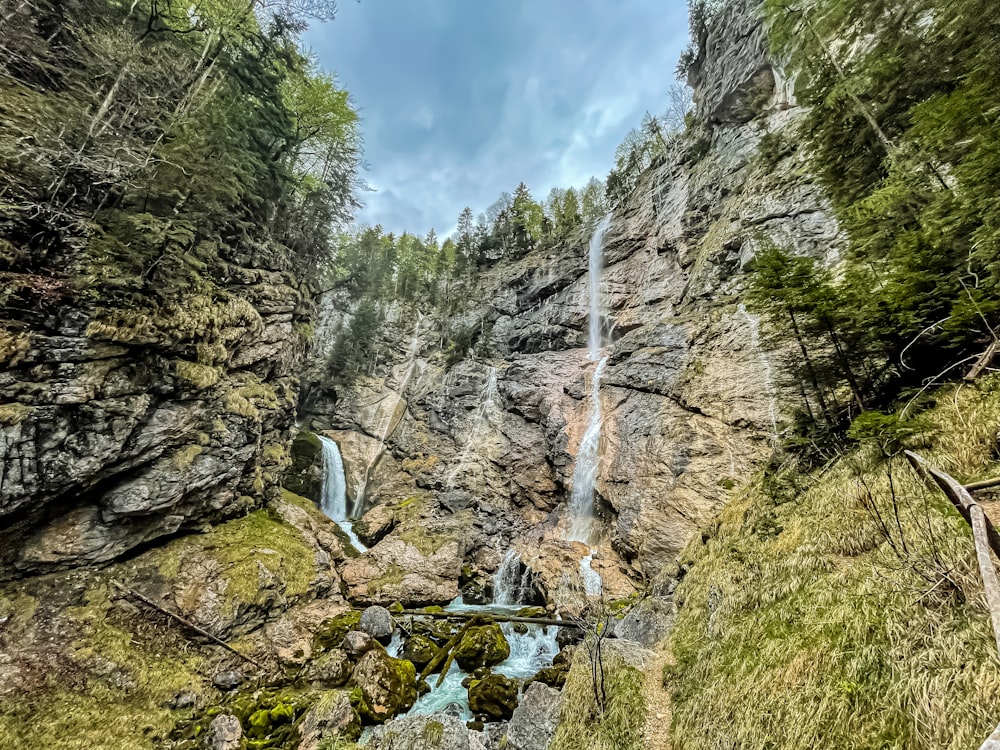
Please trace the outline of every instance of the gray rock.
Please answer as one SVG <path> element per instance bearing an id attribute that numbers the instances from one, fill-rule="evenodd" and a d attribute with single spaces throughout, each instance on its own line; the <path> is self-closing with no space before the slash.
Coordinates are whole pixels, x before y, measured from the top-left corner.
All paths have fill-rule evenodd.
<path id="1" fill-rule="evenodd" d="M 239 750 L 243 733 L 242 727 L 238 718 L 230 714 L 220 714 L 213 719 L 209 726 L 207 738 L 208 746 L 213 750 Z"/>
<path id="2" fill-rule="evenodd" d="M 171 700 L 166 703 L 167 707 L 174 710 L 182 710 L 196 707 L 198 702 L 198 695 L 192 692 L 180 692 L 174 696 Z"/>
<path id="3" fill-rule="evenodd" d="M 400 717 L 373 729 L 369 737 L 367 746 L 373 750 L 486 750 L 479 733 L 470 730 L 460 718 L 439 713 L 429 715 Z"/>
<path id="4" fill-rule="evenodd" d="M 381 650 L 381 645 L 370 635 L 362 631 L 355 630 L 347 633 L 344 638 L 341 647 L 346 654 L 352 659 L 356 660 L 369 651 L 376 650 Z"/>
<path id="5" fill-rule="evenodd" d="M 240 686 L 244 680 L 243 674 L 238 670 L 225 670 L 216 674 L 213 678 L 213 685 L 220 690 L 227 691 L 233 690 Z"/>
<path id="6" fill-rule="evenodd" d="M 300 742 L 297 750 L 319 750 L 322 741 L 326 738 L 335 738 L 342 737 L 348 740 L 356 740 L 361 733 L 361 719 L 351 704 L 349 691 L 331 691 L 322 695 L 304 715 L 299 726 Z"/>
<path id="7" fill-rule="evenodd" d="M 563 692 L 534 681 L 527 687 L 507 727 L 507 747 L 511 750 L 546 750 L 555 733 L 564 700 Z"/>
<path id="8" fill-rule="evenodd" d="M 388 644 L 395 629 L 395 622 L 387 609 L 381 606 L 374 605 L 365 609 L 361 617 L 359 625 L 360 630 L 367 633 L 384 645 Z"/>
<path id="9" fill-rule="evenodd" d="M 626 639 L 636 642 L 648 648 L 652 648 L 662 640 L 669 632 L 673 622 L 676 610 L 673 604 L 670 600 L 659 597 L 650 597 L 640 602 L 625 615 L 615 626 L 614 633 L 617 638 Z"/>
<path id="10" fill-rule="evenodd" d="M 347 653 L 340 649 L 334 649 L 322 654 L 307 665 L 304 671 L 304 678 L 317 686 L 327 688 L 335 688 L 340 687 L 346 683 L 350 676 L 353 668 Z"/>

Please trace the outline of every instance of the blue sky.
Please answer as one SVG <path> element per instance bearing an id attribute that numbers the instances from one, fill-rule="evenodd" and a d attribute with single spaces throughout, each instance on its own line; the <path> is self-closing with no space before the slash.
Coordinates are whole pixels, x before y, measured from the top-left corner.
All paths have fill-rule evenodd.
<path id="1" fill-rule="evenodd" d="M 340 0 L 335 21 L 313 25 L 304 38 L 325 69 L 333 71 L 353 96 L 363 118 L 368 182 L 377 192 L 364 194 L 359 222 L 380 223 L 388 230 L 423 232 L 434 226 L 441 235 L 451 230 L 464 205 L 483 212 L 504 190 L 511 191 L 523 180 L 538 200 L 544 198 L 552 187 L 582 186 L 592 175 L 604 176 L 612 164 L 614 149 L 631 127 L 639 124 L 644 111 L 664 111 L 678 56 L 687 42 L 686 0 Z"/>

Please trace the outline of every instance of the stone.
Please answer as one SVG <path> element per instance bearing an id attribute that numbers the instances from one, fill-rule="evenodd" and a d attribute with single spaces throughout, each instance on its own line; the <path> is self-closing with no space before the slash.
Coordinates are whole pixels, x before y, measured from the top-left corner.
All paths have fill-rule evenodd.
<path id="1" fill-rule="evenodd" d="M 236 689 L 244 682 L 244 675 L 238 670 L 225 670 L 215 674 L 213 678 L 213 685 L 220 690 L 229 691 Z"/>
<path id="2" fill-rule="evenodd" d="M 341 647 L 351 659 L 356 660 L 369 651 L 378 650 L 382 650 L 381 644 L 367 633 L 360 631 L 351 631 L 344 637 Z"/>
<path id="3" fill-rule="evenodd" d="M 484 721 L 500 721 L 509 720 L 518 704 L 518 683 L 503 675 L 496 672 L 480 680 L 473 680 L 468 688 L 470 709 L 476 717 Z"/>
<path id="4" fill-rule="evenodd" d="M 468 629 L 454 649 L 453 654 L 455 661 L 464 672 L 471 672 L 481 667 L 491 667 L 501 663 L 510 656 L 510 646 L 500 626 L 496 624 L 491 625 L 473 626 Z"/>
<path id="5" fill-rule="evenodd" d="M 381 649 L 366 652 L 360 659 L 354 669 L 350 683 L 360 689 L 363 700 L 358 709 L 363 721 L 367 723 L 380 724 L 411 707 L 417 698 L 416 673 L 413 663 L 391 657 Z"/>
<path id="6" fill-rule="evenodd" d="M 198 694 L 191 692 L 179 692 L 165 705 L 172 710 L 182 710 L 196 707 L 198 703 Z"/>
<path id="7" fill-rule="evenodd" d="M 309 662 L 303 671 L 303 677 L 315 686 L 329 689 L 343 686 L 351 676 L 353 670 L 353 666 L 346 651 L 338 649 L 334 649 L 321 654 L 318 658 Z"/>
<path id="8" fill-rule="evenodd" d="M 387 608 L 375 605 L 365 609 L 359 621 L 359 629 L 367 633 L 384 645 L 388 644 L 395 629 L 395 623 Z"/>
<path id="9" fill-rule="evenodd" d="M 367 511 L 361 518 L 354 522 L 353 529 L 358 538 L 368 547 L 374 547 L 393 530 L 397 522 L 394 511 L 387 505 L 378 505 Z"/>
<path id="10" fill-rule="evenodd" d="M 675 608 L 671 600 L 660 597 L 648 597 L 629 610 L 621 620 L 615 625 L 614 633 L 617 638 L 632 640 L 647 648 L 652 648 L 665 638 L 670 631 L 676 614 Z"/>
<path id="11" fill-rule="evenodd" d="M 439 648 L 432 639 L 424 635 L 419 634 L 415 634 L 405 640 L 399 657 L 412 662 L 418 671 L 422 671 L 433 659 L 437 655 Z"/>
<path id="12" fill-rule="evenodd" d="M 328 738 L 341 738 L 351 741 L 356 740 L 360 735 L 362 727 L 361 719 L 358 713 L 352 706 L 349 691 L 330 691 L 322 695 L 303 716 L 298 727 L 300 738 L 297 750 L 319 750 L 322 742 Z"/>
<path id="13" fill-rule="evenodd" d="M 483 583 L 474 580 L 467 583 L 461 588 L 461 594 L 464 604 L 481 605 L 489 604 L 492 599 L 492 593 Z"/>
<path id="14" fill-rule="evenodd" d="M 479 733 L 468 728 L 462 719 L 441 713 L 400 717 L 372 729 L 367 739 L 367 747 L 373 750 L 486 750 Z"/>
<path id="15" fill-rule="evenodd" d="M 547 750 L 558 726 L 559 716 L 564 700 L 564 695 L 559 691 L 538 682 L 532 682 L 525 690 L 517 707 L 514 711 L 507 728 L 507 747 L 511 750 Z"/>
<path id="16" fill-rule="evenodd" d="M 240 750 L 243 733 L 240 721 L 236 716 L 229 714 L 220 714 L 213 719 L 209 726 L 207 738 L 208 747 L 212 750 Z"/>
<path id="17" fill-rule="evenodd" d="M 567 680 L 570 666 L 567 663 L 560 665 L 554 665 L 543 668 L 537 672 L 530 682 L 533 683 L 538 682 L 553 688 L 561 689 L 565 684 Z"/>
<path id="18" fill-rule="evenodd" d="M 355 610 L 349 610 L 323 621 L 318 627 L 314 635 L 314 645 L 318 650 L 322 650 L 339 647 L 343 642 L 346 634 L 359 628 L 361 613 Z"/>

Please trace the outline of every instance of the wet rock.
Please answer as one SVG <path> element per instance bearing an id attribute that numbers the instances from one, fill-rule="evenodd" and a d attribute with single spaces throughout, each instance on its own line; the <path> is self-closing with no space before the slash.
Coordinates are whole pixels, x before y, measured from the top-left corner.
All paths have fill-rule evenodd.
<path id="1" fill-rule="evenodd" d="M 465 584 L 460 591 L 464 603 L 474 605 L 482 605 L 489 604 L 492 600 L 492 587 L 488 587 L 479 581 L 474 580 Z"/>
<path id="2" fill-rule="evenodd" d="M 344 637 L 341 647 L 347 654 L 352 659 L 356 660 L 366 653 L 375 650 L 382 650 L 381 644 L 367 633 L 360 631 L 351 631 Z"/>
<path id="3" fill-rule="evenodd" d="M 224 670 L 214 675 L 213 680 L 214 686 L 220 690 L 227 691 L 234 690 L 242 684 L 244 680 L 243 674 L 237 670 Z"/>
<path id="4" fill-rule="evenodd" d="M 584 637 L 584 632 L 581 628 L 569 627 L 559 627 L 556 636 L 556 641 L 560 649 L 565 649 L 581 642 Z"/>
<path id="5" fill-rule="evenodd" d="M 212 750 L 240 750 L 243 733 L 241 723 L 236 716 L 229 714 L 221 714 L 212 720 L 208 730 L 207 741 L 208 747 Z"/>
<path id="6" fill-rule="evenodd" d="M 541 618 L 543 619 L 548 617 L 548 613 L 544 607 L 536 606 L 531 607 L 525 607 L 517 611 L 516 616 L 530 618 Z"/>
<path id="7" fill-rule="evenodd" d="M 460 718 L 440 713 L 426 716 L 408 716 L 395 719 L 371 730 L 367 746 L 373 750 L 486 750 L 478 732 L 470 730 Z"/>
<path id="8" fill-rule="evenodd" d="M 570 645 L 562 648 L 553 658 L 553 666 L 566 665 L 571 665 L 576 651 L 576 646 Z"/>
<path id="9" fill-rule="evenodd" d="M 518 703 L 518 683 L 499 673 L 494 673 L 481 680 L 473 680 L 469 687 L 469 702 L 470 708 L 476 717 L 486 721 L 500 721 L 510 719 Z"/>
<path id="10" fill-rule="evenodd" d="M 438 652 L 439 648 L 431 638 L 420 634 L 415 634 L 404 641 L 404 644 L 399 657 L 412 662 L 417 670 L 421 671 L 431 662 Z"/>
<path id="11" fill-rule="evenodd" d="M 413 706 L 417 696 L 415 668 L 411 662 L 394 658 L 380 649 L 366 652 L 358 662 L 353 673 L 351 683 L 360 689 L 363 700 L 358 707 L 359 713 L 365 723 L 380 724 Z"/>
<path id="12" fill-rule="evenodd" d="M 330 689 L 343 686 L 351 676 L 353 668 L 347 652 L 339 649 L 334 649 L 320 655 L 316 660 L 310 661 L 303 673 L 304 678 L 315 686 Z"/>
<path id="13" fill-rule="evenodd" d="M 561 689 L 565 685 L 570 668 L 569 664 L 561 664 L 543 668 L 531 679 L 531 683 L 538 682 L 553 688 Z"/>
<path id="14" fill-rule="evenodd" d="M 507 747 L 511 750 L 546 750 L 555 734 L 564 699 L 563 694 L 559 691 L 537 682 L 533 682 L 526 688 L 518 706 L 514 711 L 507 729 Z"/>
<path id="15" fill-rule="evenodd" d="M 510 647 L 499 625 L 495 624 L 470 627 L 456 646 L 453 653 L 455 660 L 463 671 L 472 672 L 478 668 L 486 666 L 490 667 L 499 664 L 508 658 L 510 654 Z"/>
<path id="16" fill-rule="evenodd" d="M 363 611 L 359 623 L 359 629 L 367 633 L 384 645 L 388 644 L 395 628 L 395 623 L 390 613 L 385 607 L 377 606 L 370 606 Z"/>
<path id="17" fill-rule="evenodd" d="M 343 691 L 333 691 L 323 694 L 304 715 L 299 726 L 300 741 L 297 750 L 319 750 L 322 741 L 328 738 L 342 738 L 353 741 L 360 736 L 362 725 L 358 712 L 352 707 L 349 692 Z"/>

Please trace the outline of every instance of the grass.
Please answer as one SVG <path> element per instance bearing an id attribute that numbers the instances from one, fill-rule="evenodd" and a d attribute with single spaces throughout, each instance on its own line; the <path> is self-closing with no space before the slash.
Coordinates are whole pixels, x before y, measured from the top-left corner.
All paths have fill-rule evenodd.
<path id="1" fill-rule="evenodd" d="M 646 706 L 643 694 L 644 675 L 640 670 L 627 664 L 614 651 L 605 651 L 603 658 L 606 680 L 607 703 L 603 711 L 599 711 L 595 700 L 590 661 L 585 648 L 579 648 L 563 689 L 564 701 L 557 729 L 549 750 L 645 750 L 643 731 L 646 715 Z"/>
<path id="2" fill-rule="evenodd" d="M 681 609 L 670 641 L 677 663 L 663 675 L 672 692 L 674 744 L 679 749 L 735 747 L 795 750 L 818 747 L 926 750 L 978 747 L 1000 719 L 1000 668 L 968 527 L 942 496 L 923 486 L 902 458 L 888 460 L 870 447 L 861 447 L 824 470 L 803 474 L 790 465 L 770 476 L 761 475 L 730 502 L 714 528 L 692 542 L 682 561 L 689 570 L 675 594 Z M 977 387 L 963 386 L 943 391 L 922 417 L 930 428 L 914 444 L 925 457 L 963 481 L 1000 473 L 995 459 L 1000 418 L 1000 382 L 986 379 Z M 891 500 L 893 487 L 898 501 L 898 523 Z"/>

